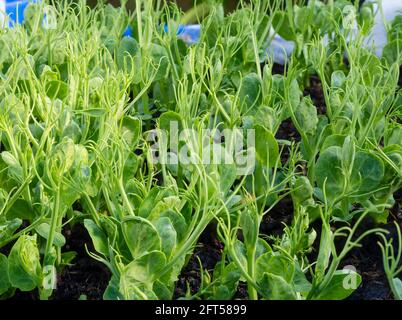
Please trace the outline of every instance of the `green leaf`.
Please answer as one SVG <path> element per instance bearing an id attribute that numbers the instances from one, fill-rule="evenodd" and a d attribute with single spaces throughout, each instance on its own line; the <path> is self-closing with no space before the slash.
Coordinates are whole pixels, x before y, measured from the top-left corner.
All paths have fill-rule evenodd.
<path id="1" fill-rule="evenodd" d="M 148 218 L 155 207 L 155 204 L 159 202 L 159 200 L 162 196 L 162 193 L 158 187 L 153 187 L 142 202 L 138 210 L 138 215 L 141 217 Z"/>
<path id="2" fill-rule="evenodd" d="M 395 144 L 396 145 L 400 144 L 400 141 L 402 141 L 402 124 L 394 124 L 394 127 L 392 127 L 388 130 L 387 131 L 385 137 L 385 145 L 387 146 Z"/>
<path id="3" fill-rule="evenodd" d="M 139 162 L 138 157 L 134 152 L 130 152 L 124 164 L 123 176 L 123 180 L 125 185 L 131 180 L 129 179 L 133 179 L 138 169 Z"/>
<path id="4" fill-rule="evenodd" d="M 352 162 L 355 157 L 355 145 L 354 138 L 350 136 L 347 136 L 344 141 L 342 148 L 342 162 L 344 167 L 349 168 Z"/>
<path id="5" fill-rule="evenodd" d="M 2 159 L 6 164 L 8 167 L 9 176 L 19 182 L 23 182 L 23 172 L 22 167 L 18 161 L 11 153 L 7 151 L 3 151 L 1 154 Z"/>
<path id="6" fill-rule="evenodd" d="M 301 99 L 301 95 L 302 93 L 299 86 L 298 81 L 295 79 L 293 79 L 290 83 L 289 88 L 287 88 L 288 92 L 288 102 L 290 106 L 291 109 L 295 111 L 299 107 Z"/>
<path id="7" fill-rule="evenodd" d="M 318 120 L 317 111 L 316 107 L 312 103 L 311 98 L 307 97 L 304 97 L 299 105 L 295 111 L 295 116 L 298 123 L 304 133 L 309 134 L 314 134 L 317 128 Z"/>
<path id="8" fill-rule="evenodd" d="M 128 146 L 132 147 L 136 146 L 140 138 L 141 134 L 141 120 L 134 118 L 130 116 L 124 116 L 122 122 L 122 130 L 121 134 L 122 138 L 127 144 Z"/>
<path id="9" fill-rule="evenodd" d="M 58 99 L 63 100 L 68 97 L 69 88 L 67 84 L 61 81 L 57 80 L 54 80 L 47 82 L 45 86 L 47 96 L 51 99 Z"/>
<path id="10" fill-rule="evenodd" d="M 321 280 L 324 275 L 329 263 L 332 251 L 331 249 L 333 241 L 333 234 L 330 228 L 329 223 L 324 223 L 323 221 L 322 227 L 319 250 L 315 270 L 315 274 L 317 279 Z"/>
<path id="11" fill-rule="evenodd" d="M 296 263 L 296 265 L 294 277 L 293 281 L 295 288 L 296 291 L 299 292 L 306 294 L 311 290 L 312 286 L 312 284 L 307 280 L 306 276 L 302 271 L 298 263 Z"/>
<path id="12" fill-rule="evenodd" d="M 154 81 L 158 81 L 164 79 L 166 79 L 168 74 L 169 68 L 169 60 L 167 51 L 164 47 L 154 43 L 152 43 L 150 47 L 150 54 L 151 60 L 149 65 L 153 68 L 157 69 L 156 75 L 154 79 Z M 152 73 L 156 71 L 152 70 Z"/>
<path id="13" fill-rule="evenodd" d="M 61 255 L 61 261 L 60 265 L 63 266 L 67 266 L 71 265 L 71 263 L 75 258 L 77 256 L 77 252 L 73 251 L 69 251 L 67 252 L 63 252 Z"/>
<path id="14" fill-rule="evenodd" d="M 259 106 L 261 102 L 262 88 L 260 79 L 257 74 L 251 73 L 244 77 L 242 81 L 239 94 L 240 104 L 241 106 L 245 105 L 242 109 L 247 111 L 247 115 L 251 110 L 256 110 Z M 251 112 L 252 114 L 256 112 Z"/>
<path id="15" fill-rule="evenodd" d="M 314 299 L 321 300 L 341 300 L 346 298 L 352 294 L 356 290 L 360 284 L 362 280 L 360 275 L 356 271 L 350 270 L 345 269 L 343 270 L 336 270 L 329 284 L 314 297 Z"/>
<path id="16" fill-rule="evenodd" d="M 30 291 L 41 284 L 41 269 L 39 251 L 36 242 L 36 236 L 22 235 L 17 241 L 12 248 L 8 260 L 9 264 L 8 269 L 10 281 L 13 287 L 20 289 L 22 291 Z"/>
<path id="17" fill-rule="evenodd" d="M 162 250 L 168 259 L 171 255 L 172 255 L 175 249 L 177 242 L 177 234 L 175 229 L 172 223 L 168 217 L 161 217 L 155 221 L 154 224 L 157 230 L 160 237 L 162 246 Z"/>
<path id="18" fill-rule="evenodd" d="M 108 241 L 106 236 L 102 229 L 92 220 L 90 219 L 85 219 L 84 221 L 84 225 L 88 232 L 92 240 L 95 250 L 100 253 L 107 257 L 109 256 L 109 254 Z"/>
<path id="19" fill-rule="evenodd" d="M 133 58 L 134 62 L 138 62 L 138 57 L 140 53 L 140 49 L 138 44 L 136 40 L 132 37 L 123 37 L 117 49 L 116 60 L 117 64 L 120 69 L 124 70 L 129 73 L 133 67 Z"/>
<path id="20" fill-rule="evenodd" d="M 316 164 L 316 178 L 318 186 L 324 191 L 324 182 L 325 186 L 326 195 L 329 200 L 333 200 L 342 194 L 344 181 L 344 177 L 342 169 L 342 148 L 334 146 L 328 148 L 323 152 L 322 152 Z"/>
<path id="21" fill-rule="evenodd" d="M 292 198 L 295 204 L 301 204 L 305 201 L 312 198 L 313 194 L 313 188 L 308 178 L 304 176 L 298 176 L 292 185 L 292 189 L 291 194 L 292 194 Z"/>
<path id="22" fill-rule="evenodd" d="M 157 231 L 151 223 L 144 219 L 137 217 L 130 217 L 130 219 L 123 221 L 122 225 L 123 229 L 123 234 L 127 245 L 131 253 L 133 258 L 136 259 L 152 251 L 161 249 L 161 240 Z"/>
<path id="23" fill-rule="evenodd" d="M 390 42 L 386 45 L 385 46 L 383 50 L 383 57 L 389 65 L 390 65 L 396 62 L 396 63 L 401 64 L 402 62 L 402 55 L 401 57 L 402 51 L 402 41 L 401 39 L 397 39 Z"/>
<path id="24" fill-rule="evenodd" d="M 74 111 L 76 112 L 74 113 L 81 114 L 96 118 L 99 117 L 100 117 L 106 114 L 106 110 L 102 108 L 87 108 L 89 109 L 78 110 Z"/>
<path id="25" fill-rule="evenodd" d="M 292 26 L 290 19 L 286 12 L 276 11 L 274 15 L 272 23 L 275 30 L 282 38 L 289 41 L 296 40 L 296 36 L 291 26 Z"/>
<path id="26" fill-rule="evenodd" d="M 222 267 L 222 262 L 218 262 L 214 269 L 213 275 L 213 279 L 216 280 L 212 288 L 212 293 L 209 299 L 214 300 L 228 300 L 232 299 L 236 291 L 239 280 L 240 280 L 241 274 L 240 270 L 234 262 L 232 262 L 223 268 Z"/>
<path id="27" fill-rule="evenodd" d="M 252 119 L 254 123 L 262 126 L 273 132 L 275 125 L 277 121 L 277 115 L 275 110 L 274 109 L 267 106 L 261 106 L 257 111 L 255 115 Z M 247 116 L 243 117 L 243 121 L 248 119 L 245 117 Z"/>
<path id="28" fill-rule="evenodd" d="M 174 227 L 175 231 L 176 231 L 177 237 L 178 242 L 182 241 L 186 233 L 187 227 L 186 221 L 182 214 L 179 212 L 171 210 L 166 210 L 160 214 L 160 217 L 165 217 L 169 218 Z"/>
<path id="29" fill-rule="evenodd" d="M 45 239 L 47 240 L 49 237 L 50 229 L 50 225 L 47 223 L 43 223 L 39 225 L 35 228 L 35 230 L 36 232 Z M 53 241 L 53 245 L 54 245 L 61 248 L 62 247 L 64 246 L 66 242 L 65 238 L 61 233 L 57 232 L 56 231 L 54 237 Z"/>
<path id="30" fill-rule="evenodd" d="M 240 240 L 236 240 L 233 245 L 234 253 L 241 264 L 244 270 L 247 270 L 247 253 L 246 249 L 244 245 Z"/>
<path id="31" fill-rule="evenodd" d="M 219 172 L 219 177 L 220 189 L 223 195 L 224 195 L 229 191 L 236 179 L 237 175 L 237 168 L 235 163 L 229 164 L 224 163 L 220 164 L 218 168 Z"/>
<path id="32" fill-rule="evenodd" d="M 244 242 L 247 248 L 255 248 L 258 237 L 258 232 L 259 232 L 258 228 L 259 226 L 257 213 L 253 210 L 245 210 L 241 213 L 240 218 L 240 226 L 241 226 L 244 239 Z"/>
<path id="33" fill-rule="evenodd" d="M 395 299 L 402 300 L 402 281 L 398 278 L 393 278 L 392 280 L 395 290 L 394 295 L 395 293 Z"/>
<path id="34" fill-rule="evenodd" d="M 294 5 L 294 15 L 295 27 L 299 30 L 305 30 L 305 29 L 310 27 L 311 23 L 312 25 L 311 19 L 313 15 L 313 12 L 311 12 L 313 8 L 311 6 L 307 7 L 308 6 L 303 6 L 299 7 L 298 5 Z"/>
<path id="35" fill-rule="evenodd" d="M 7 221 L 0 223 L 0 243 L 4 241 L 5 242 L 8 240 L 21 225 L 22 224 L 22 220 L 18 218 L 16 218 L 9 221 Z"/>
<path id="36" fill-rule="evenodd" d="M 294 264 L 292 261 L 281 254 L 272 252 L 268 252 L 261 255 L 256 261 L 256 279 L 262 279 L 267 272 L 273 275 L 279 276 L 285 280 L 286 282 L 291 283 L 293 279 L 295 268 Z"/>
<path id="37" fill-rule="evenodd" d="M 122 277 L 132 280 L 137 281 L 141 283 L 147 284 L 151 284 L 159 277 L 158 272 L 163 268 L 166 263 L 166 257 L 162 252 L 158 251 L 153 251 L 144 255 L 128 264 L 125 268 L 123 272 Z"/>
<path id="38" fill-rule="evenodd" d="M 326 138 L 324 141 L 322 146 L 321 147 L 321 152 L 322 152 L 332 146 L 335 146 L 342 147 L 344 143 L 346 137 L 345 135 L 335 134 L 327 137 Z"/>
<path id="39" fill-rule="evenodd" d="M 104 290 L 103 299 L 106 300 L 122 300 L 123 298 L 122 294 L 120 293 L 119 286 L 119 278 L 115 275 L 113 275 L 109 282 L 109 283 L 105 291 Z"/>
<path id="40" fill-rule="evenodd" d="M 6 256 L 0 253 L 0 296 L 6 292 L 7 292 L 11 285 L 10 283 L 8 269 L 8 260 Z"/>
<path id="41" fill-rule="evenodd" d="M 1 156 L 4 162 L 10 167 L 20 166 L 19 162 L 16 159 L 11 153 L 7 151 L 3 151 L 1 154 Z"/>
<path id="42" fill-rule="evenodd" d="M 161 130 L 165 130 L 168 134 L 170 131 L 170 129 L 172 125 L 172 123 L 176 123 L 173 127 L 177 124 L 177 128 L 180 130 L 182 127 L 182 117 L 177 113 L 173 111 L 168 111 L 164 113 L 159 117 L 159 127 Z"/>
<path id="43" fill-rule="evenodd" d="M 358 20 L 357 20 L 359 25 L 362 30 L 363 34 L 370 32 L 373 26 L 374 22 L 374 16 L 373 7 L 372 3 L 369 2 L 361 6 L 360 10 L 359 11 Z"/>
<path id="44" fill-rule="evenodd" d="M 273 134 L 265 128 L 259 125 L 254 126 L 255 132 L 255 144 L 257 160 L 263 165 L 267 165 L 269 167 L 273 167 L 276 165 L 279 155 L 279 149 L 278 144 Z"/>
<path id="45" fill-rule="evenodd" d="M 156 280 L 153 285 L 153 290 L 157 296 L 159 300 L 172 300 L 172 297 L 173 293 L 171 289 L 169 289 L 169 287 L 161 281 L 160 280 Z"/>
<path id="46" fill-rule="evenodd" d="M 338 89 L 342 87 L 345 82 L 346 78 L 346 77 L 343 71 L 339 70 L 337 70 L 333 72 L 331 76 L 331 87 L 335 89 Z"/>
<path id="47" fill-rule="evenodd" d="M 158 196 L 149 215 L 147 218 L 148 220 L 153 221 L 159 218 L 163 212 L 168 211 L 169 209 L 178 211 L 180 207 L 181 201 L 179 197 L 174 195 L 170 196 L 164 196 L 166 192 L 161 192 Z M 162 198 L 161 201 L 157 199 Z"/>
<path id="48" fill-rule="evenodd" d="M 374 155 L 374 154 L 363 151 L 358 151 L 355 157 L 354 164 L 352 172 L 350 179 L 352 191 L 357 189 L 361 193 L 366 193 L 374 190 L 378 188 L 383 178 L 384 174 L 384 165 L 381 159 Z"/>
<path id="49" fill-rule="evenodd" d="M 35 212 L 32 208 L 30 203 L 23 199 L 17 199 L 13 205 L 10 208 L 7 213 L 7 219 L 11 220 L 14 219 L 28 220 L 31 221 L 33 220 L 35 216 Z"/>
<path id="50" fill-rule="evenodd" d="M 258 283 L 260 288 L 260 291 L 264 298 L 271 300 L 295 300 L 297 297 L 293 286 L 287 282 L 286 282 L 284 278 L 280 276 L 266 272 L 263 275 L 261 279 Z"/>

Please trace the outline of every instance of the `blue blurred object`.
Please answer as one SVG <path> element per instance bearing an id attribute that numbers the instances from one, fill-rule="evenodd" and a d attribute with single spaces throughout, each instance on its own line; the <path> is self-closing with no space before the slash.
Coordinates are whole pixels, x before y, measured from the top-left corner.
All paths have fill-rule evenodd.
<path id="1" fill-rule="evenodd" d="M 201 26 L 199 25 L 179 25 L 177 31 L 177 36 L 185 42 L 189 44 L 192 44 L 198 42 L 200 37 L 201 30 Z M 168 27 L 166 24 L 164 27 L 164 31 L 168 33 Z"/>
<path id="2" fill-rule="evenodd" d="M 178 38 L 182 39 L 185 42 L 189 44 L 193 44 L 199 41 L 201 30 L 201 26 L 199 25 L 179 25 L 176 33 Z M 123 37 L 132 37 L 133 35 L 133 30 L 131 26 L 127 27 L 123 34 Z M 164 24 L 164 29 L 163 27 L 164 32 L 168 32 L 168 26 Z"/>
<path id="3" fill-rule="evenodd" d="M 184 30 L 185 26 L 183 25 L 179 25 L 176 33 L 178 35 L 182 34 Z M 167 33 L 169 29 L 168 30 L 168 26 L 166 23 L 164 26 L 164 32 Z"/>
<path id="4" fill-rule="evenodd" d="M 132 37 L 133 35 L 133 31 L 132 27 L 128 26 L 124 32 L 123 35 L 123 37 Z"/>
<path id="5" fill-rule="evenodd" d="M 24 11 L 28 4 L 37 2 L 37 0 L 0 0 L 0 10 L 4 14 L 8 16 L 8 24 L 11 28 L 14 24 L 19 23 L 19 24 L 23 22 L 24 18 Z M 3 21 L 4 15 L 0 20 L 1 25 L 4 26 L 4 19 Z"/>
<path id="6" fill-rule="evenodd" d="M 200 38 L 201 30 L 201 26 L 199 25 L 184 25 L 186 26 L 182 26 L 182 31 L 179 26 L 178 32 L 178 37 L 182 39 L 185 42 L 190 44 L 198 42 Z"/>

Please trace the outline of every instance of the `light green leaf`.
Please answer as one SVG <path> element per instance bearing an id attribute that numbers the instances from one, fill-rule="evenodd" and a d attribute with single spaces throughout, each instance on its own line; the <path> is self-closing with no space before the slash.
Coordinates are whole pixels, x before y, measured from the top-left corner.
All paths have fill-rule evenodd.
<path id="1" fill-rule="evenodd" d="M 244 77 L 242 81 L 239 94 L 240 104 L 247 113 L 250 113 L 251 109 L 255 110 L 259 107 L 261 100 L 261 90 L 262 92 L 261 82 L 257 74 L 251 73 Z"/>
<path id="2" fill-rule="evenodd" d="M 378 188 L 383 178 L 384 174 L 384 165 L 381 159 L 374 155 L 374 154 L 363 151 L 358 151 L 355 156 L 354 165 L 350 179 L 352 191 L 358 189 L 360 193 L 366 193 L 374 190 Z"/>
<path id="3" fill-rule="evenodd" d="M 159 277 L 158 273 L 164 266 L 166 262 L 166 257 L 162 252 L 158 251 L 153 251 L 144 255 L 128 264 L 125 268 L 123 272 L 123 276 L 127 279 L 134 280 L 146 284 L 151 284 Z"/>
<path id="4" fill-rule="evenodd" d="M 308 178 L 304 176 L 298 176 L 292 185 L 292 193 L 291 191 L 293 201 L 297 204 L 300 204 L 307 200 L 312 198 L 313 194 L 313 188 Z"/>
<path id="5" fill-rule="evenodd" d="M 295 111 L 295 116 L 298 123 L 304 133 L 309 134 L 314 134 L 317 128 L 318 120 L 317 111 L 316 107 L 312 103 L 311 98 L 307 97 L 304 97 Z"/>
<path id="6" fill-rule="evenodd" d="M 172 223 L 168 217 L 159 217 L 154 223 L 160 237 L 162 246 L 162 250 L 168 259 L 171 255 L 172 255 L 175 249 L 177 242 L 177 234 L 175 229 Z"/>
<path id="7" fill-rule="evenodd" d="M 126 142 L 128 146 L 133 147 L 137 144 L 140 138 L 141 134 L 141 120 L 134 118 L 130 116 L 124 116 L 122 122 L 122 130 L 121 134 L 122 138 Z"/>
<path id="8" fill-rule="evenodd" d="M 255 211 L 253 210 L 245 210 L 241 213 L 240 218 L 240 226 L 241 226 L 244 239 L 244 242 L 247 248 L 255 248 L 258 237 L 259 230 L 258 229 L 259 225 L 258 221 L 258 217 Z"/>
<path id="9" fill-rule="evenodd" d="M 41 269 L 39 251 L 36 242 L 36 236 L 22 235 L 17 241 L 12 248 L 8 260 L 9 264 L 8 269 L 10 281 L 13 287 L 19 288 L 22 291 L 30 291 L 41 284 Z"/>
<path id="10" fill-rule="evenodd" d="M 58 99 L 63 100 L 68 97 L 68 92 L 69 88 L 67 84 L 61 81 L 57 80 L 53 80 L 48 82 L 47 82 L 45 86 L 47 96 L 51 99 Z"/>
<path id="11" fill-rule="evenodd" d="M 36 232 L 45 239 L 47 240 L 49 237 L 50 229 L 50 225 L 47 223 L 43 223 L 39 225 L 35 228 L 35 230 Z M 61 233 L 57 232 L 56 231 L 54 237 L 53 241 L 53 245 L 57 246 L 58 247 L 62 247 L 64 246 L 66 242 L 65 238 Z"/>
<path id="12" fill-rule="evenodd" d="M 146 220 L 138 217 L 131 217 L 127 220 L 123 221 L 122 225 L 124 238 L 133 258 L 136 259 L 152 251 L 161 249 L 161 240 L 157 231 L 153 225 Z"/>
<path id="13" fill-rule="evenodd" d="M 316 164 L 316 178 L 318 186 L 322 189 L 324 189 L 324 183 L 325 187 L 326 195 L 329 200 L 332 200 L 341 195 L 344 187 L 344 177 L 342 169 L 342 148 L 335 146 L 327 148 L 324 152 L 322 152 Z"/>
<path id="14" fill-rule="evenodd" d="M 280 36 L 286 40 L 291 41 L 296 39 L 296 34 L 295 36 L 294 32 L 291 27 L 292 25 L 288 15 L 284 12 L 279 11 L 275 11 L 274 17 L 272 23 L 275 30 Z"/>
<path id="15" fill-rule="evenodd" d="M 341 300 L 346 298 L 349 296 L 357 289 L 361 282 L 361 276 L 353 270 L 348 270 L 339 270 L 335 271 L 334 275 L 329 284 L 314 297 L 314 299 L 321 300 Z"/>
<path id="16" fill-rule="evenodd" d="M 117 49 L 116 59 L 118 67 L 126 71 L 127 72 L 131 72 L 132 68 L 134 67 L 133 62 L 134 58 L 134 62 L 138 62 L 138 57 L 140 54 L 140 49 L 138 44 L 136 40 L 132 37 L 123 37 Z"/>
<path id="17" fill-rule="evenodd" d="M 279 149 L 278 144 L 273 134 L 265 128 L 259 125 L 254 126 L 255 132 L 255 144 L 257 160 L 263 165 L 267 165 L 269 167 L 273 167 L 275 166 L 279 156 Z"/>
<path id="18" fill-rule="evenodd" d="M 256 279 L 262 279 L 267 272 L 273 275 L 279 276 L 285 280 L 286 282 L 291 283 L 293 279 L 295 268 L 293 261 L 292 261 L 281 254 L 272 252 L 267 252 L 259 257 L 256 262 Z"/>
<path id="19" fill-rule="evenodd" d="M 398 278 L 393 278 L 392 280 L 395 290 L 394 295 L 395 293 L 395 299 L 402 300 L 402 281 Z"/>
<path id="20" fill-rule="evenodd" d="M 267 272 L 263 274 L 262 279 L 258 282 L 260 289 L 260 291 L 264 298 L 271 300 L 294 300 L 297 298 L 295 290 L 293 286 L 287 282 L 280 276 Z"/>
<path id="21" fill-rule="evenodd" d="M 84 225 L 88 232 L 92 240 L 95 250 L 100 253 L 107 257 L 108 255 L 109 257 L 108 241 L 106 236 L 102 229 L 92 220 L 90 219 L 85 219 L 84 221 Z"/>

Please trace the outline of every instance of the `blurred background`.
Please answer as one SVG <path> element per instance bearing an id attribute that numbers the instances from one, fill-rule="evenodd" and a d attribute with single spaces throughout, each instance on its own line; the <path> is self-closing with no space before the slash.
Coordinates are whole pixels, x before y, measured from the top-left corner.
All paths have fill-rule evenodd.
<path id="1" fill-rule="evenodd" d="M 183 11 L 186 11 L 192 7 L 193 7 L 195 3 L 200 3 L 203 1 L 197 0 L 199 1 L 189 0 L 172 0 L 172 2 L 176 2 Z M 224 0 L 224 3 L 226 11 L 231 11 L 235 9 L 237 4 L 240 0 Z M 109 0 L 106 2 L 110 3 L 115 6 L 119 6 L 120 4 L 120 0 Z M 88 4 L 93 5 L 95 4 L 99 1 L 95 0 L 88 0 Z M 129 0 L 128 3 L 129 1 L 128 7 L 134 7 L 134 0 Z"/>
<path id="2" fill-rule="evenodd" d="M 186 11 L 193 7 L 195 4 L 199 4 L 203 2 L 205 2 L 205 0 L 167 0 L 172 2 L 176 2 L 180 8 L 184 11 Z M 226 12 L 230 12 L 234 10 L 239 2 L 239 0 L 223 0 Z M 115 6 L 119 6 L 120 4 L 120 0 L 107 0 L 108 3 L 110 3 Z M 135 0 L 128 0 L 128 8 L 134 8 L 135 6 L 134 4 Z M 99 1 L 97 0 L 87 0 L 90 5 L 94 5 Z M 304 3 L 308 1 L 306 0 L 295 0 L 292 2 L 297 3 Z M 388 1 L 402 2 L 402 0 L 390 0 Z M 361 3 L 365 0 L 356 0 L 354 1 L 358 1 Z"/>

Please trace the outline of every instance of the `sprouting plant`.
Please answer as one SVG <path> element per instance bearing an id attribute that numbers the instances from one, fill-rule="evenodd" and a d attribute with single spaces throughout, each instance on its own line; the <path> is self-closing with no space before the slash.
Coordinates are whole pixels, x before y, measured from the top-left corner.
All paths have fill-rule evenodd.
<path id="1" fill-rule="evenodd" d="M 395 299 L 402 300 L 402 281 L 398 277 L 402 270 L 401 262 L 402 252 L 402 238 L 400 226 L 395 222 L 396 233 L 397 239 L 396 248 L 393 239 L 387 239 L 386 235 L 380 233 L 379 235 L 382 239 L 382 243 L 380 242 L 378 243 L 381 249 L 383 258 L 383 264 L 385 273 L 391 289 Z"/>
<path id="2" fill-rule="evenodd" d="M 208 225 L 217 223 L 218 241 L 222 241 L 221 258 L 212 272 L 201 268 L 202 282 L 199 292 L 187 291 L 185 299 L 232 299 L 239 283 L 245 281 L 250 299 L 343 299 L 356 289 L 343 283 L 353 278 L 357 286 L 361 280 L 357 272 L 340 270 L 342 259 L 367 236 L 381 229 L 366 230 L 356 237 L 357 228 L 368 214 L 378 223 L 387 221 L 389 209 L 395 204 L 394 193 L 401 188 L 402 140 L 398 50 L 398 18 L 390 29 L 390 43 L 380 58 L 362 45 L 372 25 L 373 6 L 367 3 L 359 10 L 349 1 L 242 1 L 234 12 L 226 15 L 221 1 L 207 1 L 184 15 L 176 6 L 162 1 L 135 1 L 136 9 L 129 13 L 124 0 L 118 9 L 102 3 L 90 9 L 84 0 L 55 2 L 56 23 L 51 26 L 43 22 L 45 2 L 30 4 L 25 13 L 25 23 L 0 31 L 0 257 L 0 297 L 11 297 L 16 290 L 30 291 L 38 288 L 40 299 L 49 299 L 57 286 L 57 277 L 75 256 L 66 250 L 66 227 L 83 223 L 93 243 L 87 247 L 88 254 L 108 267 L 112 275 L 103 297 L 107 299 L 171 299 L 179 276 Z M 294 42 L 296 48 L 280 75 L 268 50 L 275 32 Z M 279 236 L 265 234 L 262 227 L 282 200 L 291 202 L 290 217 Z M 394 252 L 386 241 L 383 246 L 387 275 L 396 289 L 400 251 Z M 190 21 L 201 24 L 199 42 L 188 44 L 177 33 Z M 324 105 L 319 108 L 306 80 L 313 73 L 321 82 Z M 310 254 L 318 249 L 318 259 L 312 259 Z M 335 230 L 335 221 L 346 225 Z M 318 240 L 316 227 L 322 229 Z M 344 246 L 337 244 L 344 237 Z"/>

